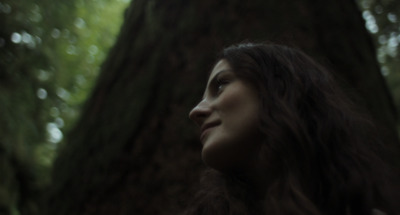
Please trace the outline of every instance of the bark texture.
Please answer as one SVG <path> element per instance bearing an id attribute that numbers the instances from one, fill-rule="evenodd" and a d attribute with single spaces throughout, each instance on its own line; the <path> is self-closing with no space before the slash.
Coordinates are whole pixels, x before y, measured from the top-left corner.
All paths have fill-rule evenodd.
<path id="1" fill-rule="evenodd" d="M 125 20 L 118 39 L 101 69 L 97 84 L 75 128 L 68 136 L 68 144 L 61 150 L 54 168 L 54 186 L 50 193 L 48 214 L 68 215 L 73 214 L 119 215 L 126 214 L 176 214 L 183 209 L 186 199 L 191 197 L 203 166 L 200 156 L 200 144 L 196 127 L 188 119 L 188 112 L 199 100 L 217 52 L 228 45 L 246 40 L 257 41 L 276 41 L 299 47 L 336 72 L 336 76 L 342 80 L 345 87 L 354 89 L 354 98 L 369 109 L 373 115 L 387 130 L 387 139 L 390 145 L 398 148 L 395 130 L 395 110 L 376 61 L 374 48 L 355 3 L 347 0 L 328 0 L 322 1 L 300 0 L 252 0 L 248 1 L 230 0 L 198 0 L 133 0 L 125 15 Z"/>

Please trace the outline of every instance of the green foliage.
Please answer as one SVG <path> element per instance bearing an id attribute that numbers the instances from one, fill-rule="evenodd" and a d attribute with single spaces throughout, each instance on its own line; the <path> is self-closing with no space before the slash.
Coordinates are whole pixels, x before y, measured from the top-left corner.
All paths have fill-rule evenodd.
<path id="1" fill-rule="evenodd" d="M 400 114 L 400 46 L 400 1 L 394 0 L 357 0 L 358 3 L 363 13 L 363 17 L 366 22 L 366 27 L 373 36 L 377 52 L 377 58 L 381 65 L 381 71 L 387 82 L 393 97 L 397 109 L 397 113 Z M 400 122 L 398 122 L 398 131 L 400 135 Z"/>
<path id="2" fill-rule="evenodd" d="M 123 10 L 129 2 L 125 0 L 114 1 L 108 0 L 76 0 L 72 1 L 32 0 L 0 0 L 0 70 L 0 155 L 4 155 L 1 162 L 0 171 L 5 174 L 2 178 L 14 178 L 18 172 L 26 172 L 20 177 L 27 178 L 32 178 L 33 182 L 26 185 L 20 185 L 26 182 L 22 179 L 0 181 L 0 197 L 10 196 L 14 199 L 0 198 L 0 209 L 8 211 L 30 211 L 29 214 L 34 214 L 35 209 L 26 209 L 21 199 L 36 198 L 28 194 L 44 188 L 50 184 L 50 177 L 49 172 L 58 147 L 62 140 L 63 132 L 67 132 L 79 114 L 80 107 L 90 91 L 100 66 L 109 48 L 113 44 L 123 18 Z M 26 193 L 20 197 L 18 193 Z M 29 168 L 33 171 L 24 171 Z"/>

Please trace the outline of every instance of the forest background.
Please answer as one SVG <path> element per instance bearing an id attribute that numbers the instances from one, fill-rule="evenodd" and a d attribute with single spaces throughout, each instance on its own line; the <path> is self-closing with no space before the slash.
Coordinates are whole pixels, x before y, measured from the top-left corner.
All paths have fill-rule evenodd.
<path id="1" fill-rule="evenodd" d="M 134 3 L 127 0 L 78 0 L 57 2 L 49 0 L 31 1 L 23 0 L 0 0 L 0 163 L 0 214 L 41 214 L 57 210 L 49 206 L 50 198 L 60 199 L 50 203 L 63 212 L 58 214 L 87 214 L 113 210 L 111 206 L 100 209 L 99 202 L 105 201 L 105 196 L 110 194 L 103 190 L 101 199 L 96 199 L 92 194 L 70 193 L 64 190 L 69 181 L 63 182 L 59 178 L 71 178 L 74 171 L 64 171 L 70 176 L 60 176 L 63 168 L 68 169 L 61 160 L 56 171 L 52 168 L 56 159 L 74 159 L 82 164 L 91 163 L 88 167 L 106 168 L 91 179 L 83 178 L 80 182 L 91 184 L 103 183 L 102 174 L 106 175 L 111 164 L 105 164 L 118 155 L 118 149 L 108 148 L 116 154 L 90 157 L 85 154 L 82 159 L 67 155 L 79 149 L 68 149 L 70 140 L 86 127 L 80 122 L 83 118 L 85 103 L 87 110 L 95 101 L 96 85 L 100 86 L 104 79 L 113 79 L 112 75 L 99 77 L 101 71 L 113 64 L 110 55 L 117 56 L 119 52 L 111 49 L 118 37 L 129 43 L 131 38 L 120 38 L 137 32 L 124 33 L 122 23 L 130 20 L 134 9 Z M 353 13 L 354 17 L 362 17 L 364 26 L 370 34 L 376 51 L 376 60 L 379 64 L 380 74 L 384 77 L 391 96 L 390 101 L 400 114 L 400 62 L 399 58 L 400 42 L 400 2 L 393 0 L 357 0 L 359 12 Z M 155 0 L 143 5 L 137 0 L 136 8 L 140 8 L 149 20 L 156 20 L 161 16 L 168 16 L 171 14 L 153 14 L 151 9 L 158 5 Z M 133 104 L 115 104 L 115 112 L 123 115 L 124 108 L 141 109 Z M 137 210 L 146 211 L 140 204 L 134 207 L 120 207 L 119 215 Z M 158 108 L 151 111 L 164 113 L 166 109 L 183 108 L 163 105 L 168 102 L 161 100 Z M 192 140 L 193 130 L 187 129 L 180 133 L 186 141 Z M 197 92 L 189 95 L 184 92 L 178 92 L 172 95 L 185 96 L 193 96 L 191 101 L 195 101 L 201 95 Z M 110 133 L 125 123 L 113 122 L 107 122 Z M 154 48 L 148 44 L 143 47 L 137 44 L 138 53 L 148 54 L 148 49 Z M 75 194 L 83 197 L 78 198 L 79 205 L 72 206 L 73 202 L 66 199 L 76 198 Z M 95 185 L 84 189 L 87 193 L 94 192 L 99 189 Z M 160 124 L 146 126 L 150 131 L 160 129 Z M 393 121 L 397 120 L 395 127 L 400 134 L 400 124 L 393 113 Z M 108 181 L 107 188 L 111 189 L 118 179 Z M 147 28 L 158 28 L 155 21 L 148 23 Z M 154 185 L 142 189 L 158 192 Z M 156 74 L 150 74 L 145 80 L 154 79 Z M 89 153 L 96 146 L 87 144 Z M 93 133 L 95 128 L 88 128 L 87 134 Z M 172 117 L 164 120 L 183 121 Z M 200 159 L 193 153 L 192 160 Z M 210 69 L 205 63 L 202 70 Z M 165 153 L 175 153 L 162 148 Z M 172 38 L 175 32 L 167 32 Z M 169 189 L 181 189 L 171 185 Z M 85 138 L 81 138 L 80 143 L 85 143 Z M 141 134 L 145 140 L 148 134 Z M 134 170 L 137 164 L 130 164 Z M 144 91 L 152 91 L 143 86 Z M 59 153 L 64 153 L 63 157 L 59 158 Z M 170 47 L 180 46 L 172 43 Z M 63 194 L 65 198 L 56 198 Z M 140 85 L 137 81 L 131 84 Z M 198 82 L 205 82 L 204 78 Z M 168 35 L 157 34 L 164 37 Z M 145 160 L 149 158 L 139 158 Z"/>

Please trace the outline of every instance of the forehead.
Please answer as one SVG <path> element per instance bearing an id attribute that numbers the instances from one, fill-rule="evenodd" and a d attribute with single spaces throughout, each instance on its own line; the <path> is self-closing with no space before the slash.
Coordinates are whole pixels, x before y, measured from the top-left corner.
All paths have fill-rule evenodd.
<path id="1" fill-rule="evenodd" d="M 223 59 L 219 61 L 218 61 L 214 67 L 210 75 L 209 76 L 208 82 L 207 85 L 209 85 L 211 80 L 219 73 L 223 71 L 227 71 L 232 69 L 231 68 L 228 62 L 224 59 Z"/>

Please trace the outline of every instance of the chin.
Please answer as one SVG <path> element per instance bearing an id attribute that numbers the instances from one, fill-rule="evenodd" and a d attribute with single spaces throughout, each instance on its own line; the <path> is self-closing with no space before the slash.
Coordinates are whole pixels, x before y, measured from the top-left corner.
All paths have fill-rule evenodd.
<path id="1" fill-rule="evenodd" d="M 215 143 L 209 142 L 205 142 L 205 143 L 202 150 L 202 159 L 205 164 L 210 167 L 217 170 L 223 169 L 223 163 L 226 163 L 226 161 L 224 161 L 226 157 L 221 154 L 223 153 L 219 153 L 218 147 L 215 147 Z"/>
<path id="2" fill-rule="evenodd" d="M 209 167 L 219 171 L 227 173 L 247 171 L 250 169 L 254 168 L 255 163 L 259 156 L 261 145 L 261 141 L 245 139 L 238 136 L 232 137 L 222 136 L 214 137 L 207 139 L 204 143 L 202 151 L 202 159 L 205 164 Z"/>

